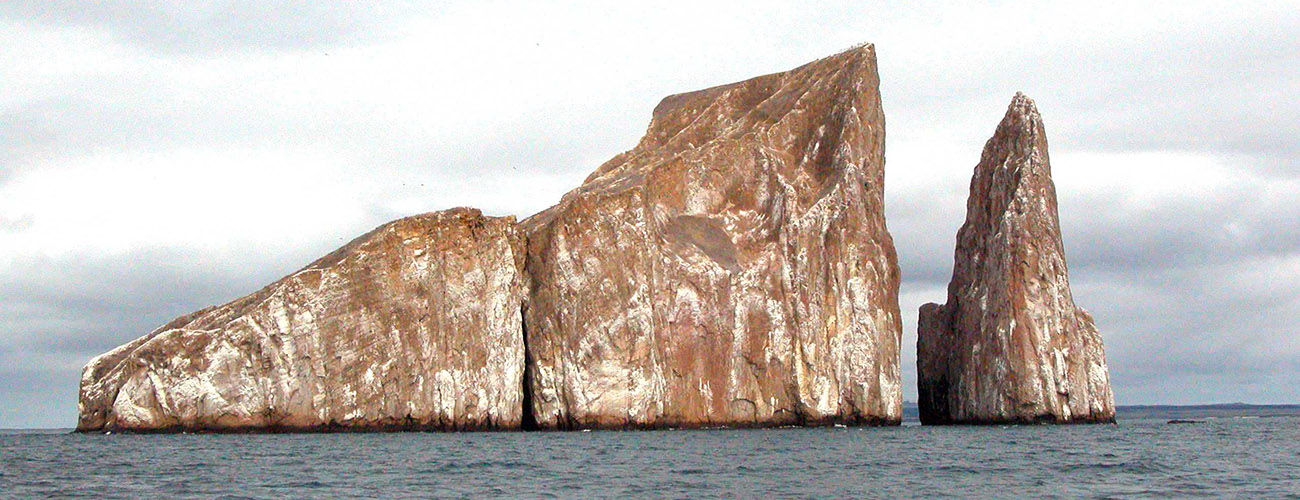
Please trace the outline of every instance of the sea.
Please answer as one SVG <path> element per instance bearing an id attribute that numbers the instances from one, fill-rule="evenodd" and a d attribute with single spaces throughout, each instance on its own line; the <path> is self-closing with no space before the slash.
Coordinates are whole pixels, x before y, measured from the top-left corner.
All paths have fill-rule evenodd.
<path id="1" fill-rule="evenodd" d="M 952 427 L 906 425 L 886 428 L 808 428 L 566 432 L 127 435 L 74 434 L 64 430 L 0 432 L 0 496 L 11 498 L 613 498 L 1167 498 L 1171 497 L 1300 498 L 1300 416 L 1217 416 L 1180 424 L 1148 416 L 1121 420 L 1115 425 Z"/>

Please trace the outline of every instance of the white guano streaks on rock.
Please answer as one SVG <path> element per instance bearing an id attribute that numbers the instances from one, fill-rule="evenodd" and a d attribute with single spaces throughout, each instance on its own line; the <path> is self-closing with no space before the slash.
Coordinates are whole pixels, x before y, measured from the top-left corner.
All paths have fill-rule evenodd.
<path id="1" fill-rule="evenodd" d="M 666 98 L 655 108 L 653 120 L 639 146 L 604 163 L 556 206 L 522 222 L 527 232 L 532 289 L 525 317 L 531 361 L 531 395 L 538 424 L 546 428 L 731 426 L 849 423 L 895 424 L 900 422 L 898 272 L 893 245 L 883 219 L 883 121 L 873 47 L 865 46 L 785 72 Z"/>
<path id="2" fill-rule="evenodd" d="M 898 269 L 883 210 L 884 129 L 874 48 L 866 45 L 785 72 L 663 99 L 641 144 L 601 166 L 557 205 L 519 224 L 462 208 L 390 222 L 277 283 L 231 303 L 195 312 L 91 361 L 82 375 L 79 430 L 199 430 L 499 429 L 521 427 L 532 419 L 545 428 L 894 424 L 900 423 Z"/>
<path id="3" fill-rule="evenodd" d="M 513 219 L 484 217 L 475 209 L 456 209 L 402 219 L 386 224 L 305 268 L 249 296 L 183 317 L 140 339 L 92 360 L 82 375 L 79 430 L 192 430 L 467 429 L 518 428 L 522 417 L 523 340 L 521 311 L 527 287 L 523 269 L 524 241 Z"/>
<path id="4" fill-rule="evenodd" d="M 1091 317 L 1075 306 L 1070 290 L 1043 123 L 1032 100 L 1018 93 L 993 137 L 987 143 L 972 178 L 966 220 L 958 234 L 954 271 L 946 305 L 928 304 L 921 307 L 918 325 L 918 363 L 921 414 L 923 423 L 1110 422 L 1114 420 L 1114 405 L 1101 340 Z"/>

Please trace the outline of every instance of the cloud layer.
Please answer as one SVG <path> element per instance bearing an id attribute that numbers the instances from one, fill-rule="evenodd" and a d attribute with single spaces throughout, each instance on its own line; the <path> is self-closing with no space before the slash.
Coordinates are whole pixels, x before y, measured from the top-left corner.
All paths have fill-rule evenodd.
<path id="1" fill-rule="evenodd" d="M 783 70 L 867 40 L 877 44 L 887 120 L 887 211 L 903 267 L 904 376 L 908 397 L 915 397 L 915 308 L 944 298 L 972 167 L 1015 91 L 1035 97 L 1047 126 L 1076 301 L 1095 315 L 1106 341 L 1119 403 L 1300 402 L 1300 340 L 1292 321 L 1300 313 L 1300 83 L 1300 12 L 1287 3 L 1108 3 L 1085 8 L 1010 1 L 974 8 L 935 2 L 829 3 L 812 10 L 775 2 L 536 5 L 528 2 L 446 2 L 434 7 L 400 3 L 380 10 L 348 4 L 209 2 L 183 7 L 139 1 L 102 6 L 73 2 L 6 2 L 0 13 L 0 211 L 0 427 L 73 426 L 79 368 L 92 356 L 139 336 L 178 315 L 251 292 L 380 223 L 404 215 L 468 204 L 494 214 L 528 215 L 549 206 L 605 159 L 635 144 L 659 97 Z"/>

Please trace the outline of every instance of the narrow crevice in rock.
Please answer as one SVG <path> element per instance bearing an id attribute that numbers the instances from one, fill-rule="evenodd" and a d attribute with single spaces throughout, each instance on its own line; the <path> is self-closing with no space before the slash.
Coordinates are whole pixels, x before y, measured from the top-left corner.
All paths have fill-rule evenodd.
<path id="1" fill-rule="evenodd" d="M 524 352 L 524 367 L 522 379 L 522 409 L 520 427 L 522 431 L 533 431 L 539 429 L 534 409 L 532 387 L 534 365 L 528 341 L 528 330 L 527 321 L 521 321 L 521 329 Z M 526 307 L 521 307 L 521 318 L 526 318 Z M 525 275 L 528 270 L 525 266 Z"/>

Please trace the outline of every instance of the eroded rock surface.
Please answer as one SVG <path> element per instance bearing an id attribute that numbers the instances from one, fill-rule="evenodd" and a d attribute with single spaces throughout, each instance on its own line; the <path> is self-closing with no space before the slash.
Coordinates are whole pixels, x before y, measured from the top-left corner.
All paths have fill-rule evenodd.
<path id="1" fill-rule="evenodd" d="M 919 404 L 923 424 L 977 423 L 1084 422 L 1113 422 L 1115 411 L 1102 342 L 1092 317 L 1074 304 L 1070 289 L 1043 123 L 1033 101 L 1018 93 L 992 138 L 987 142 L 971 182 L 966 221 L 958 233 L 953 274 L 946 305 L 927 304 L 920 309 L 918 340 Z"/>
<path id="2" fill-rule="evenodd" d="M 464 208 L 391 222 L 253 295 L 177 319 L 148 335 L 92 360 L 83 373 L 79 430 L 312 430 L 528 428 L 535 423 L 543 428 L 753 426 L 793 424 L 898 424 L 901 418 L 898 358 L 900 335 L 897 258 L 883 218 L 883 120 L 873 46 L 863 46 L 786 72 L 666 98 L 657 106 L 648 132 L 637 147 L 608 161 L 557 205 L 519 224 Z"/>
<path id="3" fill-rule="evenodd" d="M 525 243 L 513 218 L 484 217 L 475 209 L 456 209 L 402 219 L 380 227 L 297 272 L 247 297 L 184 316 L 137 340 L 92 360 L 82 374 L 79 430 L 246 430 L 417 429 L 474 429 L 519 428 L 522 415 L 523 341 L 521 311 L 527 288 L 523 271 Z"/>
<path id="4" fill-rule="evenodd" d="M 786 72 L 665 98 L 656 108 L 646 135 L 636 147 L 606 162 L 554 207 L 522 222 L 528 232 L 528 270 L 533 282 L 525 318 L 533 415 L 543 428 L 730 426 L 845 423 L 897 424 L 902 417 L 898 361 L 901 328 L 897 300 L 899 273 L 882 206 L 884 129 L 874 48 L 866 45 Z"/>

